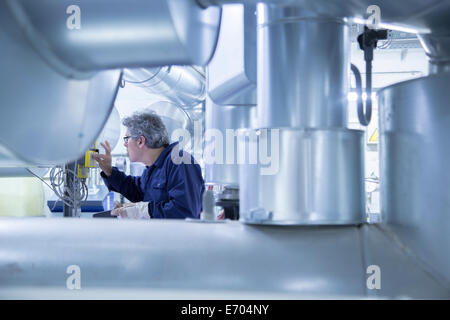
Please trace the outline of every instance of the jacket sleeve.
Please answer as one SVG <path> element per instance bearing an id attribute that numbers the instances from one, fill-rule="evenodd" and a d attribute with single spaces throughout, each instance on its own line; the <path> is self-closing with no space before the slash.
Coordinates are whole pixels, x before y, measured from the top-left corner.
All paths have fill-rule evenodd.
<path id="1" fill-rule="evenodd" d="M 138 202 L 143 201 L 144 196 L 143 192 L 140 187 L 141 177 L 129 176 L 120 171 L 115 167 L 112 168 L 112 173 L 109 177 L 101 171 L 101 175 L 106 185 L 110 191 L 118 192 L 132 202 Z"/>
<path id="2" fill-rule="evenodd" d="M 199 218 L 202 208 L 202 195 L 204 191 L 204 182 L 201 174 L 201 170 L 198 164 L 181 164 L 179 165 L 174 165 L 170 170 L 167 187 L 168 191 L 169 199 L 168 201 L 162 201 L 157 203 L 153 202 L 149 202 L 149 213 L 154 218 L 166 218 L 170 219 Z"/>

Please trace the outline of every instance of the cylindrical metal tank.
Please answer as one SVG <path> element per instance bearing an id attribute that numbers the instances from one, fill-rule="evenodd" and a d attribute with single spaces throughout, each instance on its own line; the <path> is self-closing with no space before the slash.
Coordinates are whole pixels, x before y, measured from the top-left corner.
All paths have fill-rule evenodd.
<path id="1" fill-rule="evenodd" d="M 242 221 L 249 223 L 292 225 L 358 224 L 363 222 L 365 213 L 363 143 L 363 132 L 346 129 L 349 58 L 349 28 L 345 21 L 329 17 L 318 16 L 299 7 L 278 7 L 260 3 L 257 8 L 258 20 L 258 131 L 248 130 L 239 136 L 241 153 L 246 155 L 247 159 L 241 159 L 240 178 L 240 216 Z"/>
<path id="2" fill-rule="evenodd" d="M 237 157 L 238 139 L 236 134 L 238 129 L 254 127 L 256 122 L 256 105 L 240 105 L 236 106 L 230 105 L 217 105 L 208 97 L 206 101 L 205 120 L 205 129 L 214 134 L 213 130 L 217 132 L 220 136 L 212 138 L 205 142 L 205 148 L 208 149 L 222 148 L 216 151 L 222 154 L 221 160 L 217 157 L 218 163 L 205 163 L 205 182 L 239 186 L 239 165 L 237 161 Z M 221 139 L 222 141 L 217 141 L 214 139 Z"/>
<path id="3" fill-rule="evenodd" d="M 191 66 L 167 66 L 163 67 L 143 69 L 124 69 L 124 81 L 143 87 L 151 93 L 162 95 L 171 101 L 183 108 L 193 107 L 201 103 L 205 99 L 206 91 L 205 75 Z"/>
<path id="4" fill-rule="evenodd" d="M 450 194 L 448 185 L 450 180 L 449 162 L 450 158 L 450 73 L 443 73 L 396 84 L 378 91 L 380 143 L 380 160 L 381 210 L 383 222 L 395 229 L 397 233 L 420 258 L 450 280 L 450 256 L 447 251 L 450 246 Z"/>
<path id="5" fill-rule="evenodd" d="M 348 85 L 350 36 L 349 27 L 343 20 L 333 18 L 316 16 L 296 7 L 280 8 L 262 4 L 258 4 L 258 119 L 260 128 L 273 127 L 319 128 L 346 127 L 347 121 L 347 99 Z"/>
<path id="6" fill-rule="evenodd" d="M 240 184 L 240 211 L 241 221 L 249 223 L 299 225 L 312 224 L 358 224 L 364 222 L 365 210 L 363 141 L 364 133 L 358 130 L 338 129 L 319 130 L 315 129 L 306 129 L 272 128 L 260 130 L 255 133 L 251 130 L 241 131 L 239 136 L 240 148 L 251 155 L 241 167 Z M 256 164 L 256 157 L 252 157 L 257 152 L 258 159 Z"/>

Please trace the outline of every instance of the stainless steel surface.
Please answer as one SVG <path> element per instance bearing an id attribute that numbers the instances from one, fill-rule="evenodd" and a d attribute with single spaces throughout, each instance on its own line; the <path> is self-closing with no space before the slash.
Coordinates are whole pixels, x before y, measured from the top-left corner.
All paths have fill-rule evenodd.
<path id="1" fill-rule="evenodd" d="M 142 69 L 124 69 L 124 78 L 126 82 L 137 85 L 146 89 L 152 93 L 161 95 L 183 108 L 187 108 L 196 106 L 204 101 L 206 93 L 206 88 L 205 75 L 191 66 L 167 66 L 163 67 Z"/>
<path id="2" fill-rule="evenodd" d="M 247 144 L 250 153 L 257 149 L 260 158 L 258 164 L 252 164 L 249 160 L 240 168 L 240 216 L 242 222 L 251 223 L 297 225 L 318 224 L 358 224 L 364 222 L 365 215 L 363 141 L 363 132 L 358 130 L 338 129 L 330 129 L 326 130 L 310 129 L 304 130 L 283 128 L 279 129 L 279 140 L 273 127 L 270 134 L 249 135 L 250 143 L 254 145 Z M 270 151 L 271 159 L 270 164 L 262 165 L 261 154 L 268 154 L 267 150 L 260 152 L 264 145 Z M 240 137 L 241 148 L 245 138 L 243 133 Z"/>
<path id="3" fill-rule="evenodd" d="M 347 123 L 347 102 L 350 40 L 350 27 L 338 19 L 318 17 L 298 8 L 274 8 L 261 4 L 258 7 L 258 119 L 260 128 L 277 127 L 317 128 L 345 127 Z"/>
<path id="4" fill-rule="evenodd" d="M 374 224 L 375 225 L 364 225 L 361 229 L 361 235 L 363 255 L 362 256 L 366 271 L 368 266 L 375 266 L 379 267 L 381 277 L 380 282 L 381 288 L 378 290 L 366 290 L 368 297 L 373 298 L 393 297 L 400 299 L 450 299 L 450 282 L 443 279 L 425 264 L 421 262 L 408 245 L 398 239 L 396 234 L 391 231 L 387 226 Z"/>
<path id="5" fill-rule="evenodd" d="M 91 74 L 83 80 L 68 79 L 52 69 L 34 50 L 5 7 L 6 2 L 0 2 L 0 41 L 2 48 L 0 55 L 0 69 L 5 76 L 0 83 L 0 95 L 4 106 L 0 124 L 0 166 L 19 166 L 60 164 L 66 161 L 75 160 L 90 146 L 99 134 L 109 115 L 116 94 L 121 73 L 118 69 Z"/>
<path id="6" fill-rule="evenodd" d="M 237 161 L 237 137 L 235 137 L 236 129 L 256 127 L 256 19 L 254 6 L 238 5 L 223 6 L 220 34 L 216 52 L 207 69 L 208 89 L 208 95 L 205 106 L 205 125 L 207 132 L 218 135 L 219 142 L 212 139 L 205 141 L 205 148 L 216 147 L 223 157 L 220 161 L 213 163 L 209 162 L 205 164 L 205 176 L 207 182 L 219 184 L 228 184 L 238 186 L 239 182 L 239 167 Z"/>
<path id="7" fill-rule="evenodd" d="M 425 51 L 429 58 L 432 63 L 444 63 L 442 62 L 450 63 L 450 34 L 446 35 L 427 34 L 423 35 L 419 35 L 419 40 L 420 40 Z M 448 32 L 450 33 L 450 29 Z"/>
<path id="8" fill-rule="evenodd" d="M 448 249 L 450 245 L 450 216 L 449 212 L 450 196 L 448 189 L 450 174 L 448 167 L 450 156 L 449 140 L 450 134 L 450 110 L 449 106 L 450 96 L 449 88 L 450 82 L 450 74 L 446 73 L 408 81 L 384 88 L 378 92 L 380 143 L 380 164 L 381 206 L 382 218 L 415 253 L 422 260 L 449 281 L 450 277 L 450 257 Z"/>
<path id="9" fill-rule="evenodd" d="M 429 69 L 428 67 L 429 74 L 435 74 L 446 73 L 450 72 L 450 60 L 449 62 L 431 63 L 429 63 Z"/>
<path id="10" fill-rule="evenodd" d="M 256 105 L 256 83 L 257 79 L 256 72 L 256 23 L 255 6 L 251 6 L 240 4 L 232 5 L 223 6 L 221 24 L 217 47 L 214 55 L 208 66 L 208 90 L 210 99 L 216 104 L 223 105 L 247 105 L 251 104 Z"/>
<path id="11" fill-rule="evenodd" d="M 270 3 L 271 5 L 288 6 L 300 6 L 304 9 L 310 10 L 319 15 L 340 18 L 357 18 L 359 22 L 368 17 L 366 11 L 369 6 L 375 4 L 379 6 L 381 10 L 381 19 L 384 26 L 401 31 L 405 31 L 423 33 L 429 33 L 432 31 L 438 34 L 449 34 L 450 21 L 448 18 L 450 11 L 450 3 L 446 0 L 431 0 L 427 1 L 419 0 L 379 0 L 375 1 L 371 0 L 343 1 L 315 0 L 198 0 L 199 3 L 206 7 L 210 5 L 219 5 L 233 3 L 238 3 L 255 4 L 259 2 Z"/>
<path id="12" fill-rule="evenodd" d="M 44 59 L 60 72 L 68 76 L 77 75 L 77 71 L 84 71 L 128 67 L 137 67 L 176 64 L 190 64 L 203 65 L 207 64 L 215 48 L 220 20 L 220 9 L 215 7 L 204 9 L 200 8 L 195 0 L 131 0 L 126 2 L 118 0 L 78 0 L 76 4 L 80 9 L 80 29 L 71 29 L 66 26 L 70 16 L 65 10 L 74 2 L 67 0 L 56 1 L 50 0 L 37 1 L 31 0 L 2 1 L 2 15 L 11 15 L 25 32 L 28 40 Z"/>
<path id="13" fill-rule="evenodd" d="M 42 177 L 49 171 L 49 168 L 31 167 L 27 168 L 19 167 L 0 167 L 0 177 L 35 177 L 35 175 Z"/>
<path id="14" fill-rule="evenodd" d="M 436 74 L 450 71 L 450 34 L 446 35 L 436 35 L 432 34 L 430 35 L 419 35 L 419 38 L 424 49 L 429 59 L 429 74 Z"/>
<path id="15" fill-rule="evenodd" d="M 365 298 L 370 294 L 366 287 L 366 272 L 367 262 L 382 265 L 381 290 L 377 290 L 381 298 L 411 297 L 416 298 L 449 298 L 450 291 L 418 266 L 413 258 L 405 254 L 397 244 L 370 226 L 359 228 L 349 226 L 305 227 L 249 226 L 237 222 L 215 223 L 203 223 L 199 221 L 133 221 L 110 219 L 60 219 L 30 218 L 26 219 L 0 219 L 0 298 L 7 299 L 33 298 L 68 299 L 130 298 L 135 299 L 183 299 L 278 298 Z M 69 290 L 66 285 L 70 275 L 66 269 L 72 265 L 79 266 L 81 290 Z"/>
<path id="16" fill-rule="evenodd" d="M 205 148 L 217 148 L 223 157 L 219 163 L 205 163 L 205 182 L 239 185 L 239 166 L 237 160 L 237 145 L 238 147 L 237 129 L 254 127 L 256 124 L 256 106 L 252 105 L 241 105 L 237 106 L 229 105 L 215 105 L 208 96 L 206 100 L 205 123 L 206 130 L 215 135 L 217 134 L 219 141 L 211 138 L 205 141 Z"/>

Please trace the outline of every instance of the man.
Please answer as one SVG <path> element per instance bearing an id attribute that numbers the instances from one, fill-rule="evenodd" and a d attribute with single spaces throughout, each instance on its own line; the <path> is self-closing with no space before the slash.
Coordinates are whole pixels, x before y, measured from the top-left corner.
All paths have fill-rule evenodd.
<path id="1" fill-rule="evenodd" d="M 105 154 L 92 155 L 102 170 L 101 175 L 110 191 L 119 192 L 132 202 L 148 202 L 148 213 L 151 218 L 199 218 L 202 207 L 202 195 L 205 189 L 200 167 L 191 155 L 179 149 L 178 142 L 170 144 L 167 130 L 160 117 L 153 112 L 145 112 L 143 113 L 136 113 L 124 119 L 123 124 L 127 129 L 124 144 L 131 162 L 141 162 L 145 164 L 146 168 L 140 177 L 127 176 L 116 168 L 111 166 L 111 150 L 109 142 L 101 143 L 105 150 Z M 173 159 L 186 158 L 191 161 L 173 161 Z"/>

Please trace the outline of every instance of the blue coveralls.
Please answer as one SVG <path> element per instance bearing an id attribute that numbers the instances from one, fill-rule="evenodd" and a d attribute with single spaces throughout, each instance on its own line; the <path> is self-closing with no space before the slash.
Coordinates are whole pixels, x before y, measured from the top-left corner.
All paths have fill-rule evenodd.
<path id="1" fill-rule="evenodd" d="M 127 176 L 115 167 L 112 168 L 112 174 L 108 177 L 101 171 L 101 175 L 110 191 L 114 191 L 120 193 L 132 202 L 149 202 L 148 207 L 148 211 L 151 218 L 169 218 L 174 219 L 195 218 L 199 218 L 202 210 L 202 196 L 205 188 L 200 166 L 194 162 L 193 156 L 185 152 L 184 156 L 190 158 L 190 163 L 180 163 L 172 161 L 171 153 L 173 149 L 181 156 L 184 151 L 174 148 L 179 142 L 175 142 L 166 147 L 157 159 L 153 165 L 147 167 L 140 177 Z"/>

